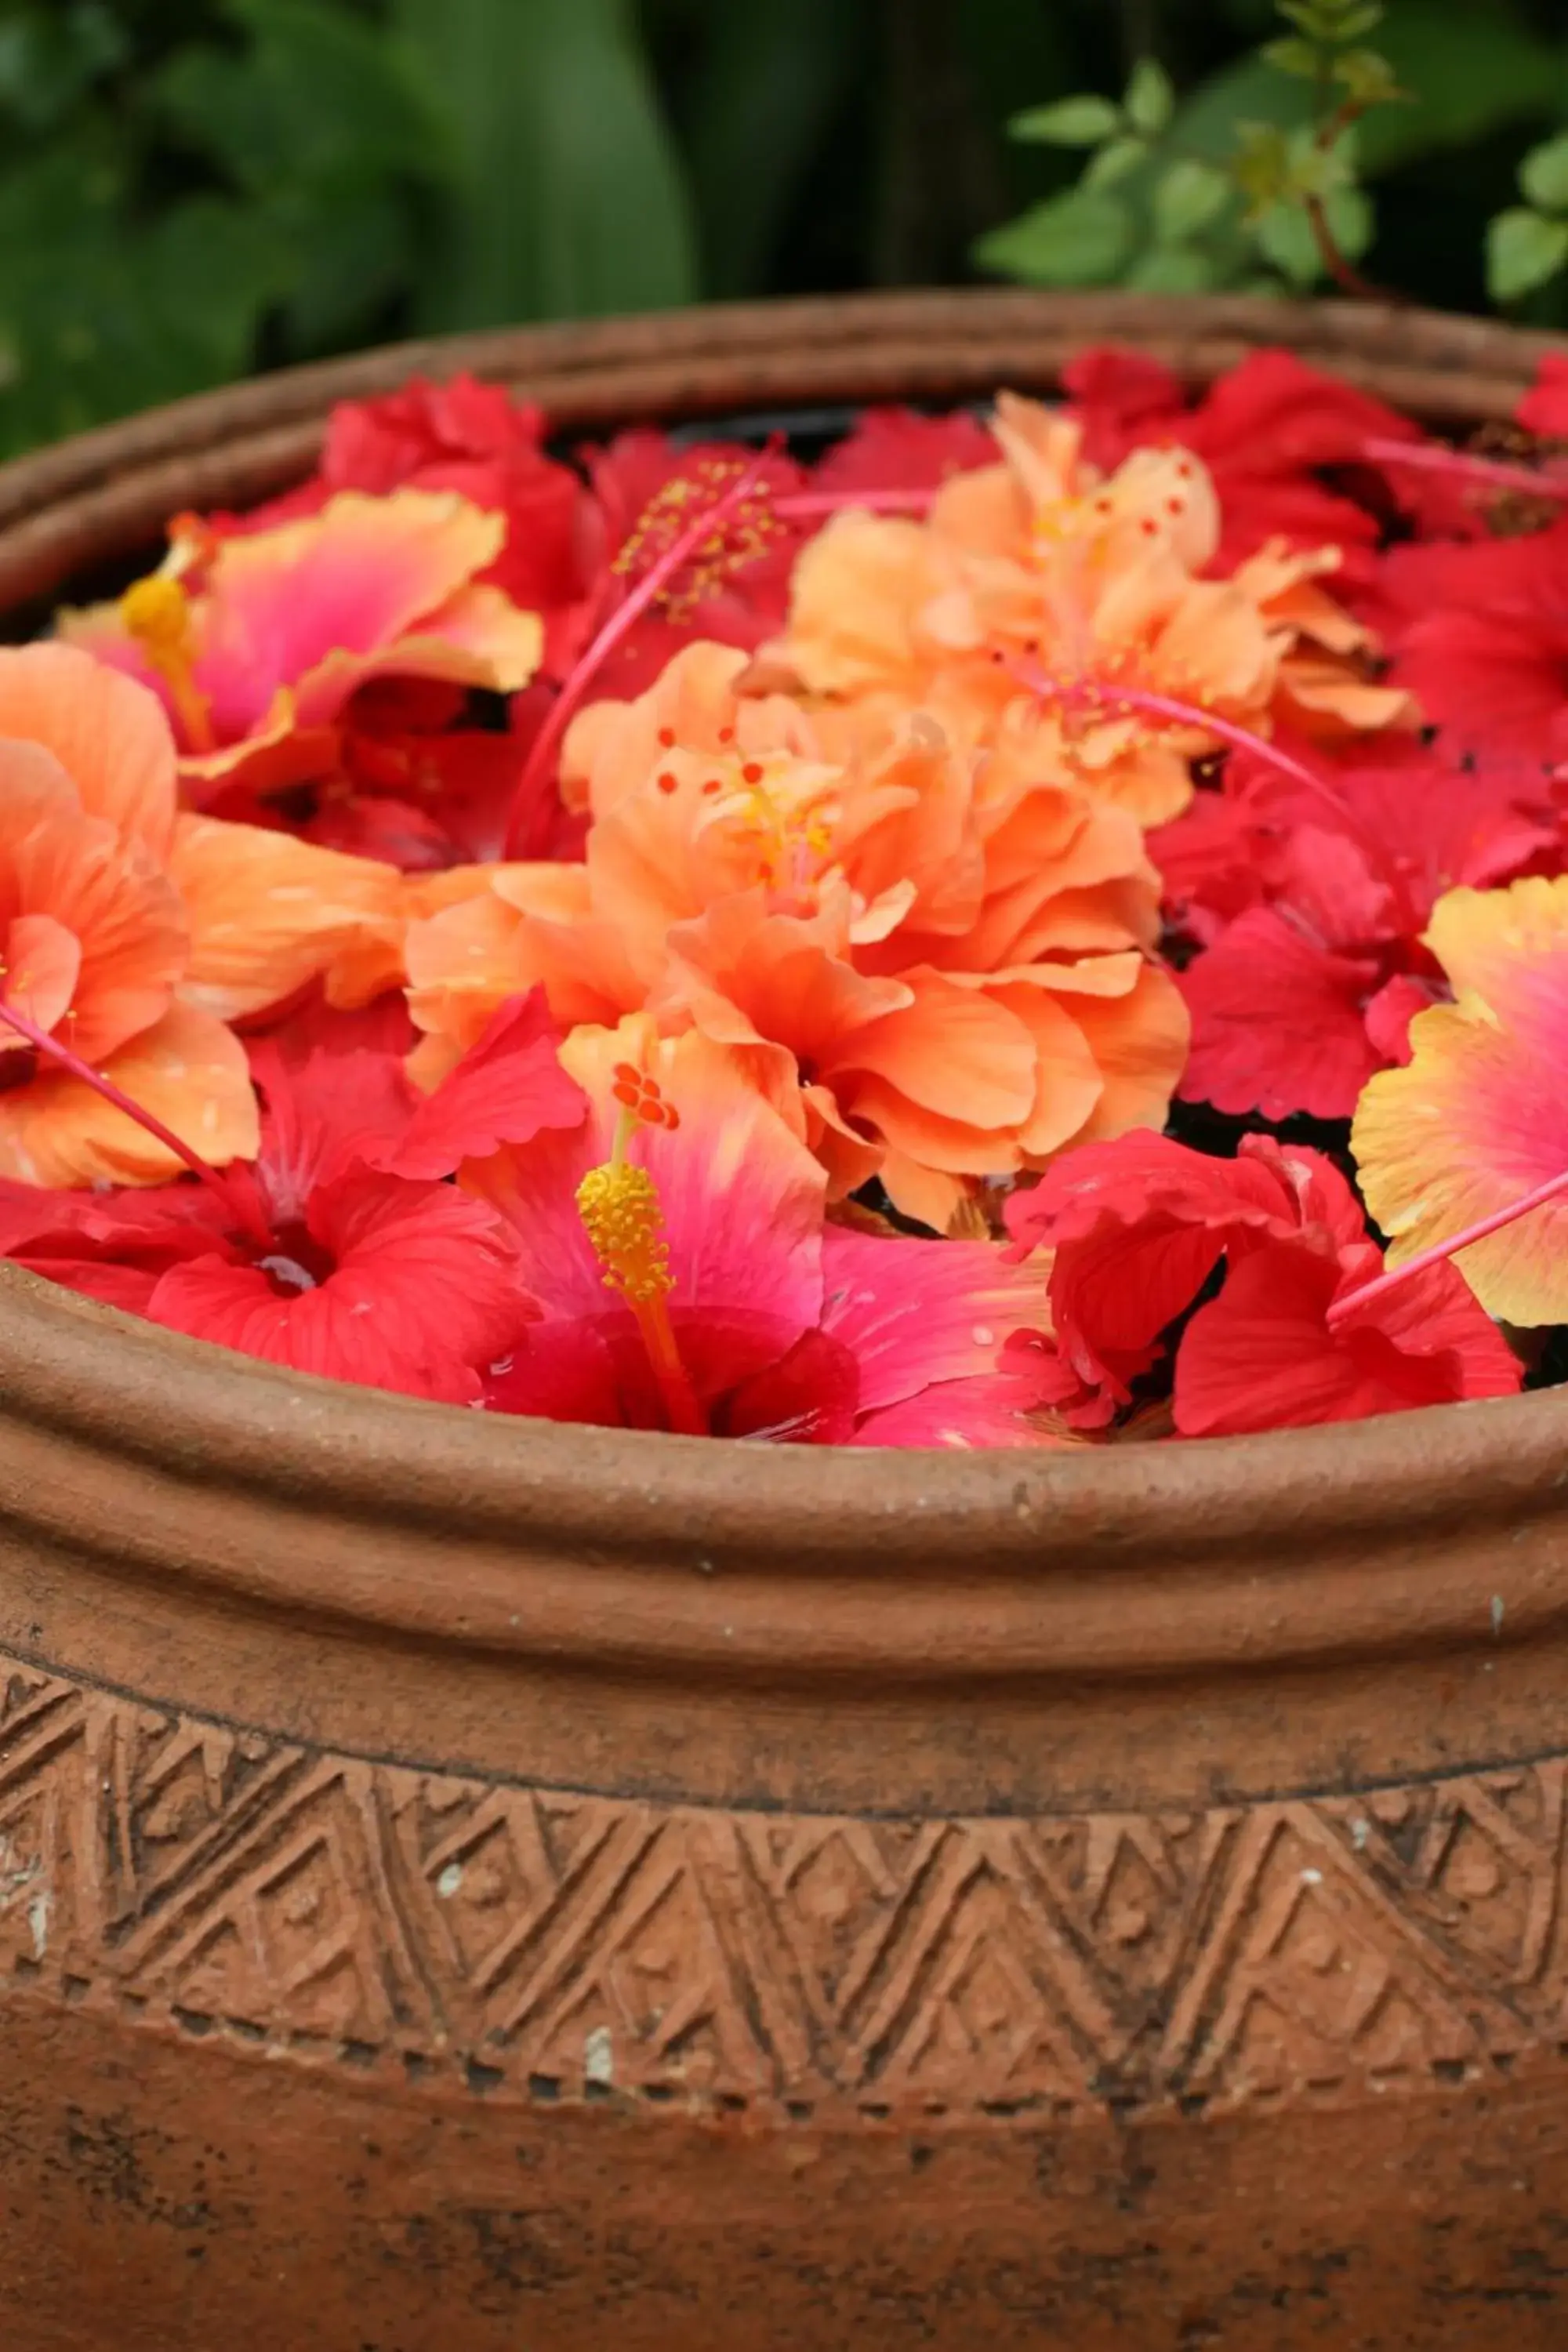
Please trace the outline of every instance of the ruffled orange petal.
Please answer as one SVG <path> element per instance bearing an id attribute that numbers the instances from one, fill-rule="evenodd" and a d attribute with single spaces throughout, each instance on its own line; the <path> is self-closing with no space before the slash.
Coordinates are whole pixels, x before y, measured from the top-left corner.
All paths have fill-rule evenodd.
<path id="1" fill-rule="evenodd" d="M 1163 968 L 1137 954 L 1086 958 L 1070 964 L 1042 964 L 1030 969 L 1029 981 L 1047 987 L 1080 1029 L 1101 1076 L 1101 1089 L 1090 1116 L 1070 1139 L 1075 1143 L 1110 1139 L 1139 1127 L 1163 1128 L 1188 1055 L 1191 1017 L 1174 980 Z"/>
<path id="2" fill-rule="evenodd" d="M 107 821 L 82 815 L 72 800 L 50 789 L 51 755 L 39 750 L 33 754 L 34 782 L 44 793 L 45 811 L 14 844 L 0 845 L 0 868 L 18 913 L 47 916 L 75 939 L 80 955 L 70 1004 L 70 1044 L 87 1058 L 95 1062 L 159 1018 L 167 1008 L 184 963 L 189 933 L 177 892 L 136 843 L 124 844 Z M 0 759 L 0 790 L 21 786 L 16 746 Z"/>
<path id="3" fill-rule="evenodd" d="M 26 740 L 52 752 L 72 782 L 82 810 L 107 822 L 124 841 L 138 841 L 160 863 L 169 847 L 177 803 L 174 742 L 163 707 L 151 692 L 71 646 L 40 644 L 0 651 L 0 738 Z"/>
<path id="4" fill-rule="evenodd" d="M 78 988 L 82 961 L 81 945 L 74 933 L 47 913 L 22 913 L 0 929 L 0 1005 L 13 1004 L 36 1025 L 52 1034 L 70 1007 Z M 30 1050 L 28 1039 L 0 1023 L 0 1052 Z"/>
<path id="5" fill-rule="evenodd" d="M 354 1010 L 369 1004 L 378 996 L 405 985 L 407 979 L 405 946 L 410 928 L 465 901 L 489 896 L 494 877 L 504 868 L 481 865 L 452 867 L 433 873 L 403 875 L 397 898 L 382 917 L 368 918 L 334 958 L 330 977 L 329 1001 L 339 1009 Z"/>
<path id="6" fill-rule="evenodd" d="M 317 847 L 284 834 L 187 814 L 177 822 L 169 873 L 184 901 L 191 925 L 191 952 L 181 992 L 184 1000 L 224 1019 L 240 1019 L 279 1004 L 315 979 L 330 979 L 339 955 L 351 956 L 367 925 L 381 932 L 397 917 L 403 881 L 395 867 Z"/>
<path id="7" fill-rule="evenodd" d="M 850 695 L 879 688 L 895 689 L 916 702 L 923 682 L 923 664 L 917 646 L 916 625 L 922 609 L 950 582 L 950 562 L 931 532 L 921 523 L 850 510 L 835 518 L 801 552 L 795 569 L 788 628 L 773 651 L 814 694 Z"/>

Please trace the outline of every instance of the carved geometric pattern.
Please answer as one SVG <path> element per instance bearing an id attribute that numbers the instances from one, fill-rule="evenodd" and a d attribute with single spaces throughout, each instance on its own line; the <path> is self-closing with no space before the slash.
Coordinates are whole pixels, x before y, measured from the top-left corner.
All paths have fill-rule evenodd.
<path id="1" fill-rule="evenodd" d="M 0 1655 L 0 1981 L 32 1980 L 196 2034 L 229 2033 L 311 2060 L 456 2074 L 480 2095 L 503 2098 L 639 2097 L 805 2111 L 1056 2114 L 1107 2104 L 1134 2111 L 1175 2100 L 1233 2103 L 1466 2076 L 1540 2047 L 1568 2053 L 1568 1926 L 1563 1899 L 1568 1758 L 1422 1782 L 1156 1813 L 897 1821 L 751 1812 L 589 1795 L 370 1762 L 146 1704 Z"/>

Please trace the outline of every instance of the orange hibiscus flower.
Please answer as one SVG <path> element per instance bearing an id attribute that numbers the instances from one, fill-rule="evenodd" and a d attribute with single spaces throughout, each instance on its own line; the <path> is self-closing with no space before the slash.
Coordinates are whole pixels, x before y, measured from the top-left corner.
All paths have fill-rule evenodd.
<path id="1" fill-rule="evenodd" d="M 323 972 L 397 880 L 392 870 L 313 848 L 289 837 L 177 813 L 174 745 L 163 710 L 144 689 L 71 647 L 39 646 L 0 653 L 0 999 L 139 1102 L 216 1166 L 256 1150 L 256 1110 L 243 1048 L 227 1024 L 279 1004 Z M 47 1186 L 156 1181 L 178 1171 L 181 1163 L 165 1147 L 29 1041 L 0 1022 L 0 1174 Z"/>
<path id="2" fill-rule="evenodd" d="M 175 535 L 165 567 L 134 585 L 118 603 L 60 614 L 58 635 L 152 688 L 163 701 L 176 736 L 185 798 L 199 807 L 240 786 L 261 793 L 333 774 L 340 766 L 340 737 L 353 693 L 375 677 L 420 677 L 510 693 L 529 683 L 542 654 L 542 621 L 477 579 L 498 557 L 507 520 L 451 494 L 403 489 L 383 499 L 342 492 L 313 516 L 216 543 L 195 525 Z"/>
<path id="3" fill-rule="evenodd" d="M 1190 760 L 1219 747 L 1203 715 L 1266 734 L 1279 718 L 1313 735 L 1385 726 L 1411 715 L 1408 697 L 1373 683 L 1366 669 L 1374 641 L 1315 583 L 1340 562 L 1335 549 L 1302 555 L 1268 547 L 1224 580 L 1202 577 L 1219 546 L 1219 513 L 1211 480 L 1199 459 L 1179 449 L 1138 449 L 1106 480 L 1080 460 L 1079 425 L 1024 399 L 1002 394 L 994 425 L 1004 462 L 946 482 L 923 521 L 847 510 L 805 549 L 796 567 L 788 631 L 763 656 L 766 675 L 846 712 L 852 734 L 876 734 L 900 710 L 928 709 L 960 740 L 988 743 L 1020 698 L 1020 667 L 1056 681 L 1055 698 L 1030 698 L 1037 756 L 1153 824 L 1176 815 L 1191 795 Z M 1185 706 L 1191 720 L 1138 707 L 1140 692 Z"/>
<path id="4" fill-rule="evenodd" d="M 1158 885 L 1131 818 L 1014 758 L 958 749 L 923 716 L 843 760 L 822 757 L 806 716 L 783 697 L 752 700 L 739 691 L 743 656 L 700 645 L 678 656 L 647 697 L 584 713 L 565 746 L 568 786 L 594 814 L 584 866 L 496 868 L 489 889 L 409 929 L 410 1010 L 426 1036 L 414 1066 L 433 1081 L 462 1054 L 504 996 L 542 983 L 560 1021 L 607 1024 L 646 1008 L 667 1035 L 694 1028 L 737 1052 L 771 1095 L 783 1093 L 839 1192 L 878 1173 L 900 1209 L 942 1230 L 983 1179 L 1037 1166 L 1068 1143 L 1162 1119 L 1185 1054 L 1186 1019 L 1174 984 L 1148 958 L 1157 926 Z"/>

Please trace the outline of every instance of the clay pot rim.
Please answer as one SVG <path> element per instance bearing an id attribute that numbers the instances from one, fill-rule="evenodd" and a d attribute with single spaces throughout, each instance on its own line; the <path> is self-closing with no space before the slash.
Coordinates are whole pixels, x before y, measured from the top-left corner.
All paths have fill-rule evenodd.
<path id="1" fill-rule="evenodd" d="M 1456 1404 L 1260 1435 L 1110 1447 L 981 1450 L 782 1446 L 493 1416 L 293 1372 L 164 1330 L 0 1262 L 0 1390 L 11 1416 L 74 1433 L 101 1453 L 199 1469 L 202 1481 L 331 1504 L 359 1516 L 440 1522 L 455 1529 L 527 1525 L 606 1552 L 680 1544 L 683 1528 L 701 1526 L 703 1549 L 734 1549 L 733 1566 L 783 1558 L 847 1560 L 886 1528 L 890 1512 L 918 1511 L 922 1560 L 972 1565 L 983 1535 L 988 1567 L 1034 1578 L 1051 1560 L 1071 1562 L 1082 1541 L 1087 1504 L 1100 1541 L 1181 1559 L 1270 1525 L 1303 1534 L 1481 1515 L 1506 1493 L 1514 1507 L 1531 1491 L 1552 1508 L 1568 1483 L 1568 1390 Z M 746 1464 L 737 1513 L 715 1515 L 715 1467 L 723 1457 Z M 1018 1515 L 1023 1490 L 1057 1516 Z"/>

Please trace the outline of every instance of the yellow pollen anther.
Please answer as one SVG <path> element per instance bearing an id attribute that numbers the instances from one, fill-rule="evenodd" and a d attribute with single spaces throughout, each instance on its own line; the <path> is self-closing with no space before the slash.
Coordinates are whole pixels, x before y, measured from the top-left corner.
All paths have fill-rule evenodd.
<path id="1" fill-rule="evenodd" d="M 121 616 L 129 633 L 138 640 L 153 658 L 184 655 L 190 626 L 190 599 L 179 581 L 164 573 L 153 573 L 136 582 L 121 599 Z"/>
<path id="2" fill-rule="evenodd" d="M 622 1294 L 633 1306 L 664 1298 L 673 1287 L 660 1203 L 653 1179 L 646 1169 L 620 1160 L 601 1165 L 589 1171 L 577 1188 L 576 1200 L 579 1213 L 607 1286 Z"/>
<path id="3" fill-rule="evenodd" d="M 179 580 L 167 572 L 156 572 L 133 583 L 120 599 L 120 617 L 126 630 L 142 647 L 147 658 L 167 684 L 191 750 L 203 754 L 216 749 L 208 704 L 195 680 L 191 598 Z"/>

